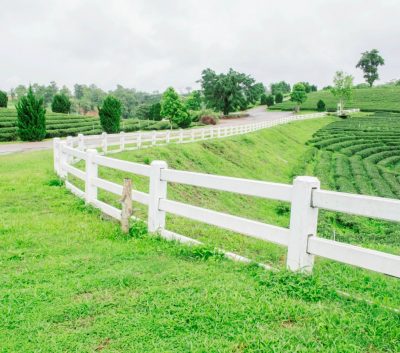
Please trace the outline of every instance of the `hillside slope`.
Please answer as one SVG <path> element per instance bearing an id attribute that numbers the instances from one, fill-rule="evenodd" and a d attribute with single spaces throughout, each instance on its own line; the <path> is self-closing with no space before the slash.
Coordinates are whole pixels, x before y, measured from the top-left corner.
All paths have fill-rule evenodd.
<path id="1" fill-rule="evenodd" d="M 141 223 L 135 223 L 130 238 L 122 235 L 117 224 L 101 217 L 100 213 L 68 192 L 54 176 L 51 151 L 0 156 L 0 193 L 0 264 L 2 276 L 0 283 L 0 343 L 4 352 L 228 352 L 396 352 L 398 345 L 399 315 L 385 306 L 400 307 L 400 284 L 397 280 L 325 261 L 318 261 L 313 276 L 303 276 L 282 271 L 273 272 L 224 260 L 213 249 L 212 243 L 234 248 L 258 259 L 268 261 L 283 268 L 284 250 L 259 242 L 255 243 L 245 237 L 169 218 L 168 225 L 181 233 L 200 237 L 212 246 L 205 248 L 189 248 L 146 235 Z M 304 144 L 317 130 L 333 120 L 328 118 L 295 123 L 237 137 L 184 145 L 174 145 L 120 154 L 121 158 L 148 163 L 153 158 L 168 160 L 171 167 L 277 181 L 290 182 L 294 169 L 303 174 L 304 161 L 312 158 L 314 149 Z M 170 197 L 267 220 L 285 224 L 288 218 L 287 208 L 282 205 L 199 190 L 170 186 Z M 103 168 L 100 174 L 120 182 L 122 175 Z M 134 188 L 145 189 L 145 180 L 134 177 Z M 356 299 L 339 296 L 336 290 L 342 290 L 360 297 Z M 137 216 L 144 212 L 135 204 Z"/>
<path id="2" fill-rule="evenodd" d="M 353 92 L 353 96 L 350 102 L 346 103 L 346 108 L 359 108 L 363 111 L 387 111 L 400 112 L 400 87 L 387 88 L 376 88 L 354 89 Z M 309 93 L 306 102 L 302 104 L 301 109 L 308 110 L 317 110 L 317 103 L 320 99 L 324 101 L 328 110 L 331 111 L 336 111 L 338 100 L 334 97 L 330 91 L 326 90 Z M 269 109 L 278 110 L 294 110 L 295 104 L 289 100 L 279 104 L 274 105 Z"/>

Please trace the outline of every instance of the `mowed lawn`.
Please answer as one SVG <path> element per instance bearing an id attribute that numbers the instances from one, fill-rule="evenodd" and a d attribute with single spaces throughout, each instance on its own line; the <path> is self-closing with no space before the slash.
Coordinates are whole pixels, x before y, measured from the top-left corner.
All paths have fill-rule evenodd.
<path id="1" fill-rule="evenodd" d="M 343 297 L 338 294 L 335 285 L 324 280 L 324 271 L 318 271 L 312 276 L 290 274 L 283 270 L 276 272 L 266 271 L 253 265 L 244 265 L 225 260 L 211 248 L 189 248 L 159 239 L 144 232 L 142 224 L 137 224 L 129 237 L 122 235 L 116 223 L 103 219 L 98 211 L 86 206 L 62 187 L 52 171 L 52 156 L 50 151 L 0 156 L 0 352 L 275 352 L 399 352 L 400 318 L 399 313 L 382 305 Z M 382 280 L 364 284 L 379 299 L 391 296 L 387 282 Z M 355 279 L 354 286 L 360 285 Z"/>

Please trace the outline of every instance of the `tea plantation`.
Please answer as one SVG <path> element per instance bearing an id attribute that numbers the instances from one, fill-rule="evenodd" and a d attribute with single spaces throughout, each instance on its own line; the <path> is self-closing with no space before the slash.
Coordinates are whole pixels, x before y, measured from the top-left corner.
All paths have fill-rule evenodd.
<path id="1" fill-rule="evenodd" d="M 49 138 L 56 137 L 75 136 L 79 133 L 87 135 L 100 134 L 102 131 L 98 117 L 93 117 L 78 115 L 74 115 L 55 113 L 47 111 L 46 114 L 46 128 L 47 132 L 46 137 Z M 17 113 L 15 109 L 0 109 L 0 141 L 12 141 L 18 139 L 17 128 Z M 141 121 L 137 119 L 123 119 L 121 122 L 121 129 L 126 132 L 136 131 L 140 129 L 147 130 L 155 130 L 166 129 L 170 127 L 169 122 L 161 121 L 156 122 L 151 120 L 147 120 Z"/>
<path id="2" fill-rule="evenodd" d="M 359 108 L 363 111 L 373 112 L 374 111 L 400 112 L 400 86 L 394 87 L 382 87 L 359 89 L 354 89 L 352 99 L 346 104 L 346 108 Z M 323 90 L 309 93 L 306 101 L 302 104 L 301 109 L 306 110 L 317 110 L 317 103 L 320 99 L 324 101 L 328 111 L 335 111 L 337 107 L 338 99 L 334 97 L 332 93 L 328 90 Z M 288 100 L 270 107 L 269 109 L 282 110 L 293 110 L 295 106 L 294 102 Z"/>
<path id="3" fill-rule="evenodd" d="M 374 195 L 392 198 L 400 198 L 400 114 L 394 113 L 376 113 L 372 115 L 338 121 L 333 122 L 320 130 L 315 134 L 311 142 L 319 150 L 314 173 L 326 181 L 329 187 L 334 188 L 340 191 Z"/>

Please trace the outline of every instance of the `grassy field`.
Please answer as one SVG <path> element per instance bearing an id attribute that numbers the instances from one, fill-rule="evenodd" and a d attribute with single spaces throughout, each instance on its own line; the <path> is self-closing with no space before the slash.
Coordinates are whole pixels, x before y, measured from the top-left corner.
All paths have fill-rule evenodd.
<path id="1" fill-rule="evenodd" d="M 102 133 L 99 118 L 87 116 L 68 114 L 54 113 L 48 110 L 46 113 L 46 122 L 47 138 L 71 136 L 75 136 L 80 133 L 87 135 L 99 134 Z M 15 109 L 11 108 L 0 108 L 0 141 L 13 141 L 18 139 L 17 128 L 17 113 Z M 169 122 L 132 119 L 123 119 L 121 122 L 121 129 L 126 132 L 136 131 L 140 129 L 147 130 L 157 130 L 170 128 Z"/>
<path id="2" fill-rule="evenodd" d="M 130 237 L 122 236 L 116 223 L 103 219 L 98 211 L 89 207 L 65 190 L 53 173 L 51 151 L 0 156 L 0 208 L 2 216 L 0 227 L 0 317 L 0 352 L 276 352 L 397 352 L 400 333 L 400 315 L 387 307 L 400 308 L 400 285 L 398 280 L 318 259 L 313 276 L 308 277 L 283 271 L 271 272 L 223 259 L 213 246 L 222 246 L 248 255 L 282 268 L 284 262 L 283 249 L 233 234 L 176 219 L 168 218 L 168 227 L 184 234 L 200 238 L 209 245 L 198 248 L 188 248 L 147 235 L 141 223 L 134 223 Z M 166 159 L 172 167 L 268 180 L 288 182 L 294 173 L 306 172 L 312 162 L 314 148 L 304 145 L 314 132 L 332 122 L 330 118 L 295 123 L 229 139 L 158 148 L 121 154 L 121 158 L 149 163 L 153 158 Z M 171 187 L 168 194 L 174 199 L 193 198 L 197 204 L 208 205 L 280 224 L 287 224 L 288 210 L 281 204 L 186 188 Z M 121 180 L 119 175 L 105 169 L 100 172 L 105 177 Z M 134 187 L 145 189 L 145 181 L 134 177 Z M 386 244 L 380 245 L 398 253 L 399 248 L 388 240 Z M 359 299 L 346 298 L 338 294 L 338 290 L 344 291 Z M 372 237 L 361 241 L 378 246 Z M 137 207 L 137 215 L 145 212 Z M 370 230 L 376 226 L 364 224 Z"/>
<path id="3" fill-rule="evenodd" d="M 387 111 L 400 112 L 400 87 L 382 88 L 376 87 L 378 88 L 353 89 L 353 96 L 350 102 L 346 103 L 345 108 L 359 108 L 363 111 Z M 322 99 L 325 103 L 328 110 L 335 111 L 337 107 L 338 100 L 327 90 L 309 93 L 306 102 L 302 104 L 301 109 L 304 110 L 316 110 L 318 100 Z M 289 100 L 273 106 L 268 109 L 283 110 L 294 110 L 295 104 Z"/>

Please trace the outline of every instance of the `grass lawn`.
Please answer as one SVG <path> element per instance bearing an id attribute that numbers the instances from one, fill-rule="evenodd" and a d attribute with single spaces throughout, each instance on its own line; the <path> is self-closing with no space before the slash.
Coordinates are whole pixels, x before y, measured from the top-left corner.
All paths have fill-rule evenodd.
<path id="1" fill-rule="evenodd" d="M 391 111 L 400 112 L 400 87 L 372 87 L 374 88 L 353 89 L 353 96 L 350 102 L 346 103 L 345 108 L 349 109 L 352 108 L 359 108 L 363 111 Z M 316 110 L 318 100 L 322 99 L 325 103 L 328 110 L 336 111 L 337 107 L 338 99 L 335 98 L 329 90 L 323 90 L 309 93 L 306 102 L 302 104 L 301 109 L 304 110 Z M 293 110 L 295 104 L 289 100 L 272 106 L 270 109 L 281 110 Z"/>
<path id="2" fill-rule="evenodd" d="M 50 150 L 0 156 L 0 275 L 0 352 L 325 352 L 397 352 L 400 333 L 400 315 L 387 307 L 400 307 L 400 285 L 398 280 L 326 261 L 318 261 L 314 275 L 309 277 L 289 273 L 283 270 L 272 272 L 222 259 L 221 255 L 213 249 L 215 245 L 241 250 L 250 247 L 248 255 L 279 265 L 283 262 L 284 250 L 221 231 L 212 238 L 213 230 L 200 226 L 169 218 L 169 225 L 183 234 L 197 236 L 207 243 L 207 247 L 189 248 L 147 235 L 140 223 L 136 224 L 130 237 L 122 236 L 116 223 L 103 219 L 98 211 L 86 206 L 62 187 L 52 171 L 52 156 Z M 122 154 L 121 158 L 148 162 L 154 158 L 166 159 L 174 167 L 252 178 L 288 182 L 296 171 L 306 171 L 310 147 L 304 144 L 316 130 L 331 122 L 331 117 L 292 124 L 223 140 L 164 147 Z M 281 205 L 258 200 L 249 203 L 247 198 L 237 198 L 204 190 L 197 193 L 191 188 L 170 187 L 171 198 L 195 197 L 199 205 L 213 204 L 215 209 L 229 209 L 279 224 L 287 223 L 287 210 Z M 372 302 L 339 296 L 338 288 Z M 118 175 L 104 168 L 103 176 L 120 180 Z M 134 177 L 134 186 L 145 188 L 144 180 Z"/>

